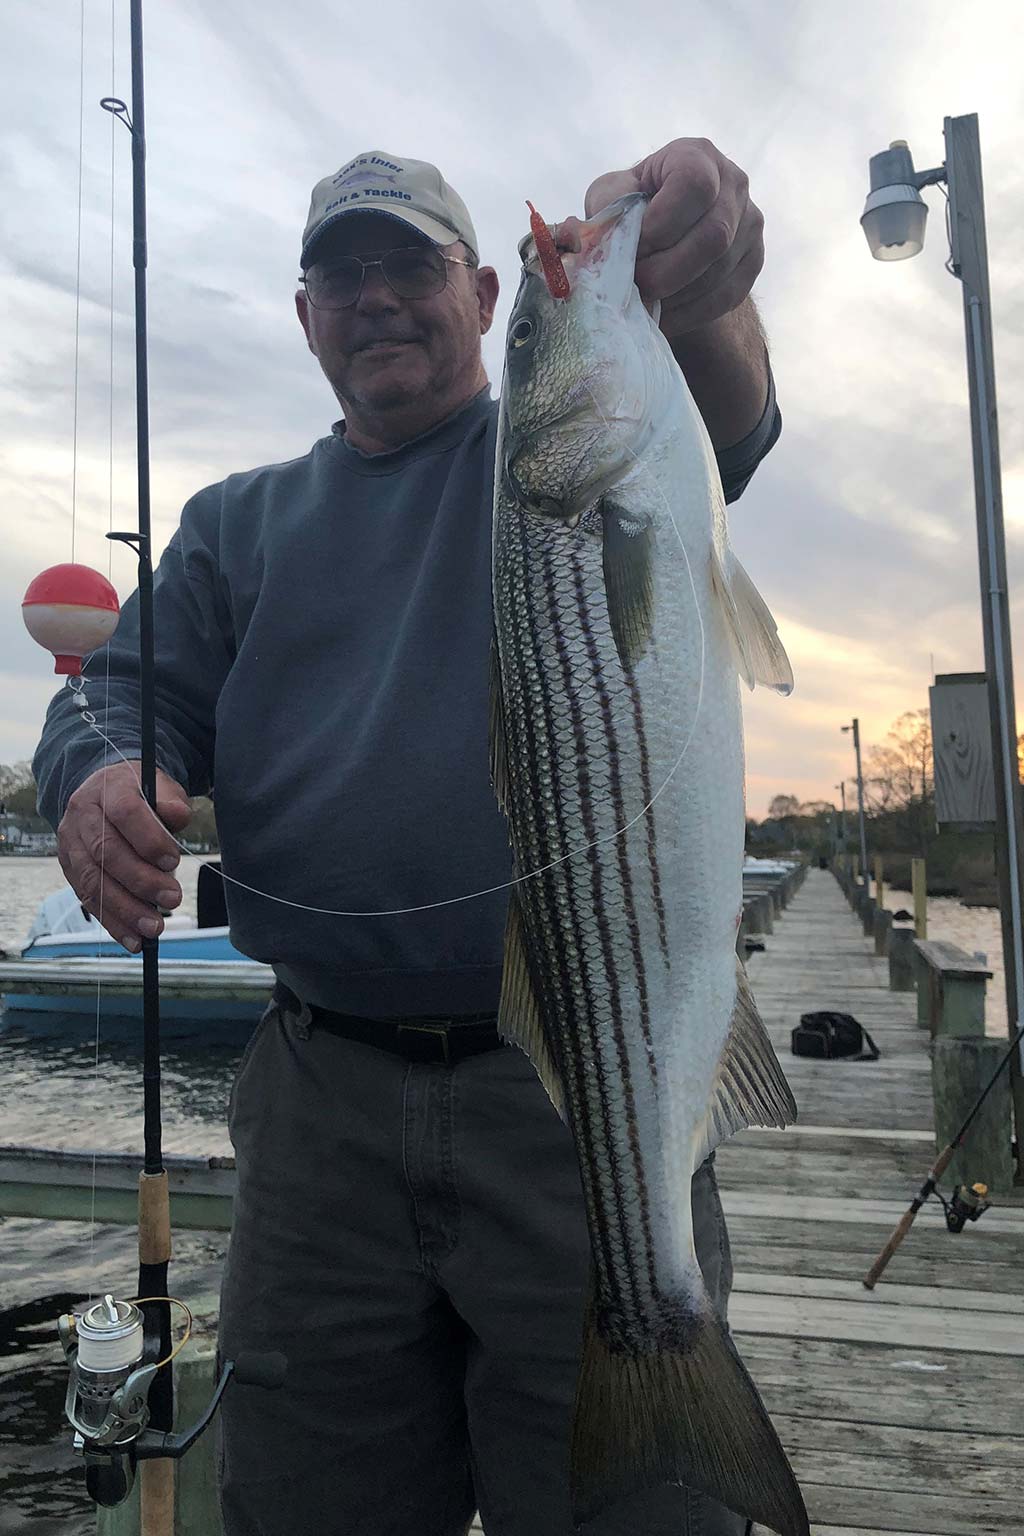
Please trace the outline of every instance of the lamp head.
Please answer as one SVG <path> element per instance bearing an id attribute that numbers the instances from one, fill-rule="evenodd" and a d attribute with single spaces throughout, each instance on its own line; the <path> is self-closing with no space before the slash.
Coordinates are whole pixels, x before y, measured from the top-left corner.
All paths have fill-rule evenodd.
<path id="1" fill-rule="evenodd" d="M 901 260 L 918 254 L 923 248 L 928 207 L 919 192 L 911 153 L 906 141 L 896 140 L 887 149 L 870 159 L 870 190 L 861 221 L 873 258 L 884 261 Z"/>

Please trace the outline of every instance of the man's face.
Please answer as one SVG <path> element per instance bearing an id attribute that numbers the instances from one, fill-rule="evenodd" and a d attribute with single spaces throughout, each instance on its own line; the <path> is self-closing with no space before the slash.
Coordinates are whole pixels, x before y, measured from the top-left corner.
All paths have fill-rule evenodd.
<path id="1" fill-rule="evenodd" d="M 311 348 L 343 406 L 370 420 L 428 397 L 440 403 L 459 396 L 480 370 L 480 336 L 490 327 L 498 283 L 492 270 L 446 263 L 447 282 L 439 294 L 407 300 L 392 291 L 379 266 L 366 269 L 357 301 L 340 311 L 314 308 L 302 290 L 296 296 L 297 309 Z M 325 236 L 313 265 L 327 270 L 339 256 L 354 255 L 373 260 L 390 250 L 431 243 L 410 227 L 390 218 L 368 213 L 343 217 Z M 447 255 L 470 258 L 469 250 L 460 243 L 444 248 Z"/>

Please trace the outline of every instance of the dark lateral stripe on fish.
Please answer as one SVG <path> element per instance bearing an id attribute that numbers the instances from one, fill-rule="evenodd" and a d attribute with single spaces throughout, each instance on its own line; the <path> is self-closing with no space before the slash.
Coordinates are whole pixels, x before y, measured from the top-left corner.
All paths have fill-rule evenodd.
<path id="1" fill-rule="evenodd" d="M 608 1256 L 608 1266 L 617 1295 L 607 1297 L 622 1317 L 641 1319 L 643 1312 L 619 1159 L 613 1155 L 609 1160 L 618 1236 L 607 1228 L 605 1203 L 597 1201 L 597 1235 Z M 587 845 L 596 841 L 597 829 L 594 821 L 587 757 L 587 736 L 572 675 L 572 664 L 566 635 L 556 601 L 557 586 L 548 546 L 543 551 L 544 585 L 549 597 L 549 613 L 573 729 L 577 783 Z M 585 1029 L 599 1095 L 606 1148 L 614 1150 L 616 1138 L 611 1116 L 609 1087 L 596 1026 L 597 1010 L 584 948 L 580 953 L 581 972 L 584 976 L 585 1006 L 576 1012 L 576 1023 Z M 593 914 L 597 919 L 607 990 L 617 1028 L 621 1028 L 621 1009 L 607 922 L 604 914 L 600 864 L 592 848 L 589 854 Z M 623 1262 L 630 1295 L 623 1298 L 619 1284 L 620 1272 L 617 1258 Z M 599 1160 L 592 1157 L 588 1165 L 592 1174 L 599 1166 Z M 588 1169 L 580 1167 L 586 1180 Z"/>
<path id="2" fill-rule="evenodd" d="M 592 679 L 597 692 L 604 728 L 616 829 L 625 829 L 629 817 L 623 793 L 619 746 L 610 698 L 593 629 L 589 621 L 588 600 L 578 553 L 574 549 L 572 560 L 575 592 L 587 654 L 591 663 Z M 652 1037 L 646 972 L 640 938 L 640 926 L 629 860 L 626 834 L 624 830 L 614 840 L 621 882 L 626 924 L 629 935 L 640 1002 L 640 1027 L 652 1079 L 657 1079 L 657 1066 Z"/>
<path id="3" fill-rule="evenodd" d="M 601 855 L 592 846 L 589 855 L 592 908 L 603 961 L 608 1010 L 619 1080 L 628 1105 L 626 1126 L 633 1166 L 632 1173 L 643 1211 L 648 1205 L 644 1165 L 636 1135 L 635 1103 L 624 1026 L 623 1004 L 608 913 Z M 589 846 L 597 840 L 599 830 L 595 816 L 587 751 L 587 739 L 577 689 L 571 686 L 571 675 L 566 675 L 566 689 L 577 739 L 577 775 L 586 841 Z M 591 683 L 600 684 L 600 673 L 593 674 L 594 638 L 586 592 L 580 579 L 579 564 L 573 552 L 572 565 L 578 624 L 591 662 Z M 628 1225 L 621 1206 L 618 1211 L 619 1227 L 638 1316 L 643 1316 Z M 598 1079 L 606 1093 L 605 1061 L 595 1030 L 591 1031 Z M 611 1161 L 617 1194 L 621 1186 L 622 1170 L 616 1157 Z M 645 1267 L 650 1275 L 652 1256 L 649 1248 L 645 1256 Z M 612 811 L 625 816 L 622 800 Z M 548 575 L 549 590 L 553 583 Z"/>
<path id="4" fill-rule="evenodd" d="M 659 944 L 667 968 L 671 965 L 667 928 L 667 917 L 662 893 L 656 834 L 655 809 L 651 784 L 650 761 L 642 701 L 634 670 L 631 666 L 623 670 L 631 697 L 641 773 L 641 790 L 644 798 L 648 862 L 651 874 L 652 894 L 657 920 Z"/>
<path id="5" fill-rule="evenodd" d="M 514 822 L 530 841 L 528 848 L 516 848 L 521 869 L 540 869 L 571 846 L 562 810 L 565 794 L 555 742 L 557 720 L 547 668 L 540 667 L 533 641 L 543 630 L 534 600 L 534 587 L 528 579 L 528 529 L 518 518 L 519 550 L 508 549 L 511 561 L 521 561 L 513 589 L 517 620 L 507 628 L 508 660 L 524 693 L 530 694 L 531 675 L 536 678 L 541 710 L 514 711 L 509 724 L 521 733 L 511 754 L 516 762 L 517 811 Z M 587 975 L 583 963 L 583 927 L 569 865 L 560 865 L 519 885 L 520 910 L 539 953 L 538 980 L 547 986 L 547 995 L 539 999 L 545 1012 L 548 1038 L 568 1097 L 585 1104 L 587 1079 L 580 1059 L 564 1050 L 574 1015 L 574 982 L 569 963 L 573 957 L 580 975 Z M 616 1272 L 606 1247 L 598 1247 L 593 1255 L 603 1292 L 623 1304 Z M 593 1118 L 584 1112 L 574 1117 L 580 1157 L 596 1167 Z M 539 777 L 539 765 L 551 772 L 555 831 L 545 819 L 537 825 L 536 815 L 546 805 Z M 560 934 L 549 918 L 556 911 L 559 888 L 566 892 L 570 914 L 570 934 Z M 583 1180 L 583 1192 L 592 1230 L 599 1230 L 603 1220 L 594 1190 Z M 537 722 L 544 738 L 537 737 Z M 575 954 L 567 954 L 568 942 Z"/>
<path id="6" fill-rule="evenodd" d="M 572 563 L 577 608 L 603 720 L 616 828 L 625 827 L 628 816 L 623 793 L 618 739 L 612 707 L 590 618 L 583 571 L 575 548 Z M 649 1284 L 654 1297 L 659 1295 L 654 1255 L 655 1247 L 643 1157 L 637 1130 L 638 1120 L 628 1050 L 623 1031 L 616 983 L 616 1003 L 613 1015 L 613 1032 L 626 1101 L 628 1134 L 636 1175 Z M 640 1004 L 640 1026 L 651 1079 L 657 1082 L 657 1067 L 652 1035 L 644 959 L 640 943 L 639 918 L 635 901 L 626 838 L 624 834 L 614 840 L 622 888 L 624 911 L 633 959 Z M 609 955 L 609 972 L 615 968 Z"/>
<path id="7" fill-rule="evenodd" d="M 538 743 L 532 710 L 521 711 L 528 739 L 515 759 L 530 765 L 522 820 L 532 831 L 531 867 L 538 870 L 570 847 L 564 812 L 565 797 L 559 754 L 553 747 L 557 724 L 547 671 L 533 657 L 533 667 L 539 686 L 544 744 Z M 560 883 L 567 894 L 572 940 L 579 972 L 584 976 L 584 933 L 574 885 L 567 865 L 560 865 L 518 887 L 522 912 L 534 916 L 533 930 L 545 943 L 547 977 L 556 979 L 547 999 L 551 1018 L 558 1015 L 564 1022 L 572 1017 L 573 981 L 566 952 L 557 942 L 557 933 L 548 934 L 545 913 L 555 912 L 557 889 Z M 514 662 L 522 686 L 526 688 L 530 666 L 526 649 L 531 639 L 541 632 L 531 583 L 525 578 L 516 584 L 525 622 L 510 626 Z M 587 1086 L 583 1065 L 575 1052 L 571 1060 L 562 1047 L 568 1031 L 564 1028 L 550 1031 L 549 1044 L 554 1051 L 567 1097 L 573 1092 L 579 1105 L 585 1105 Z M 546 804 L 535 766 L 543 762 L 551 771 L 556 843 L 551 849 L 546 826 L 537 827 L 532 813 Z M 606 1293 L 622 1304 L 613 1254 L 606 1240 L 594 1255 Z M 594 1166 L 597 1158 L 590 1115 L 583 1113 L 574 1117 L 581 1155 Z M 523 574 L 528 566 L 527 531 L 523 520 L 517 520 Z M 600 1211 L 587 1193 L 594 1227 L 600 1226 Z"/>

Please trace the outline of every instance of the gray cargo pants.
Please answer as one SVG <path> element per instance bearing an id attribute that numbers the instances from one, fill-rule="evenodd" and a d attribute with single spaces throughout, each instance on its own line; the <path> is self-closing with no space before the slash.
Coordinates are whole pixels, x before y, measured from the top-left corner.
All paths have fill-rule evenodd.
<path id="1" fill-rule="evenodd" d="M 228 1117 L 239 1169 L 234 1224 L 222 1293 L 221 1351 L 280 1349 L 290 1360 L 286 1384 L 277 1392 L 233 1384 L 223 1401 L 221 1501 L 227 1536 L 463 1536 L 477 1507 L 487 1536 L 570 1536 L 567 1441 L 590 1253 L 571 1138 L 521 1051 L 509 1047 L 466 1059 L 454 1067 L 423 1065 L 309 1027 L 308 1009 L 271 1004 L 240 1064 Z M 586 1527 L 586 1536 L 742 1536 L 744 1522 L 696 1493 L 665 1487 L 626 1502 Z M 713 1169 L 706 1163 L 692 1181 L 697 1251 L 710 1291 L 723 1312 L 732 1280 L 728 1242 Z"/>

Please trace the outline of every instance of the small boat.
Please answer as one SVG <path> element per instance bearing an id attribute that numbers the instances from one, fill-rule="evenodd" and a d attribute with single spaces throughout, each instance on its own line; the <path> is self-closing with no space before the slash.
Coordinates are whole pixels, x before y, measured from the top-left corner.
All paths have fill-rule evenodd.
<path id="1" fill-rule="evenodd" d="M 95 1018 L 98 1000 L 105 1017 L 142 1019 L 142 961 L 115 939 L 81 905 L 75 891 L 67 886 L 43 898 L 18 960 L 0 961 L 0 986 L 7 1013 L 85 1015 Z M 251 960 L 231 944 L 218 865 L 206 863 L 200 868 L 197 895 L 198 919 L 172 913 L 166 920 L 159 948 L 162 1017 L 170 1021 L 254 1023 L 268 1002 L 274 979 L 271 967 Z"/>

